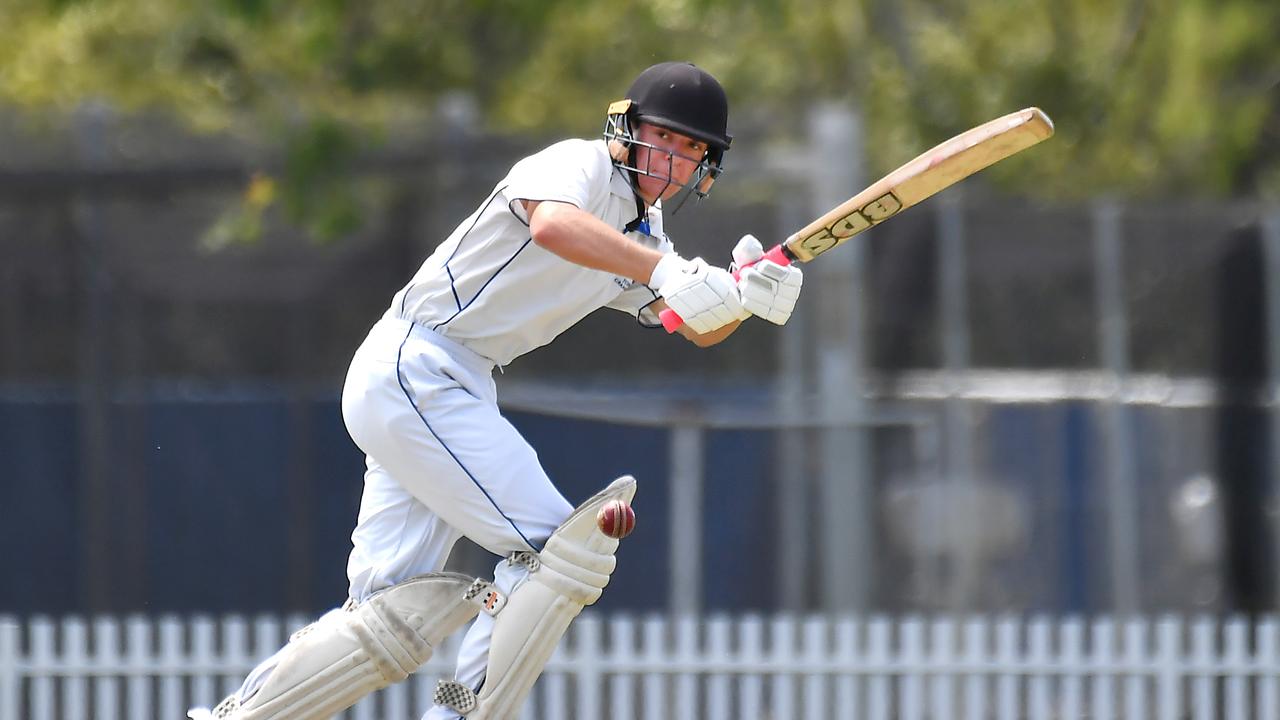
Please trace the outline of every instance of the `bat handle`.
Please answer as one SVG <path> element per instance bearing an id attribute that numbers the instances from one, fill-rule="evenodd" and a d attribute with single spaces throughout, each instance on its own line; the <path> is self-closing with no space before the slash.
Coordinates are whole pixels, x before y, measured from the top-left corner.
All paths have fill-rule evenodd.
<path id="1" fill-rule="evenodd" d="M 740 279 L 741 270 L 764 260 L 770 260 L 784 267 L 789 266 L 792 262 L 783 245 L 779 244 L 772 248 L 759 258 L 738 268 L 733 275 L 735 280 Z M 666 308 L 659 313 L 659 317 L 664 328 L 669 334 L 673 333 L 683 325 L 684 321 L 674 309 Z"/>
<path id="2" fill-rule="evenodd" d="M 762 257 L 747 266 L 760 262 L 762 260 L 769 260 L 781 266 L 786 267 L 794 263 L 783 244 L 778 244 L 765 253 Z M 737 273 L 735 273 L 735 280 L 737 277 Z"/>

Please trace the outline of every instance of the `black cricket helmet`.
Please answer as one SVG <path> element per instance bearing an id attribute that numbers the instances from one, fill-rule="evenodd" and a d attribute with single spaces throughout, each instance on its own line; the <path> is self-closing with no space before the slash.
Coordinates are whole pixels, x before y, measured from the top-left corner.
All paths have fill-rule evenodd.
<path id="1" fill-rule="evenodd" d="M 664 62 L 650 67 L 641 73 L 632 84 L 624 99 L 609 104 L 604 134 L 609 143 L 611 155 L 616 165 L 631 172 L 643 173 L 634 162 L 634 148 L 641 144 L 634 136 L 635 123 L 642 122 L 666 128 L 707 143 L 708 149 L 693 177 L 685 187 L 685 199 L 690 192 L 704 198 L 722 170 L 724 152 L 729 148 L 732 137 L 727 131 L 728 103 L 724 89 L 712 75 L 689 62 Z"/>

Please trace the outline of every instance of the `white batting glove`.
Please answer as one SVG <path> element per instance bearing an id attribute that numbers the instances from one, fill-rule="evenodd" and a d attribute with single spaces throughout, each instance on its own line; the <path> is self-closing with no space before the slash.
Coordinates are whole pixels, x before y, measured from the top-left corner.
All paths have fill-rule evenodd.
<path id="1" fill-rule="evenodd" d="M 662 258 L 652 273 L 649 284 L 683 320 L 685 325 L 695 332 L 701 334 L 711 332 L 742 317 L 743 309 L 733 277 L 725 269 L 708 266 L 700 257 L 690 261 L 670 252 Z"/>
<path id="2" fill-rule="evenodd" d="M 754 235 L 745 234 L 734 247 L 731 254 L 733 261 L 729 268 L 731 273 L 745 266 L 760 260 L 765 254 L 762 244 Z"/>
<path id="3" fill-rule="evenodd" d="M 745 235 L 733 249 L 734 264 L 739 267 L 750 265 L 740 271 L 737 286 L 743 308 L 750 313 L 778 325 L 785 324 L 792 314 L 803 284 L 803 273 L 797 265 L 782 266 L 771 260 L 759 260 L 764 254 L 763 247 L 753 235 Z"/>

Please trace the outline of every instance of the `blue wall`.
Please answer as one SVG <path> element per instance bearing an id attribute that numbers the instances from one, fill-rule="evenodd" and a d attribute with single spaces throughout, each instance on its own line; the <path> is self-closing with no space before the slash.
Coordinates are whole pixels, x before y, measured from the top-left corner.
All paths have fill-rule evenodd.
<path id="1" fill-rule="evenodd" d="M 209 398 L 152 398 L 111 408 L 108 482 L 118 491 L 104 538 L 86 538 L 76 405 L 69 399 L 0 399 L 0 541 L 7 566 L 0 592 L 0 612 L 61 614 L 91 610 L 87 561 L 97 543 L 107 543 L 121 569 L 112 568 L 111 612 L 322 610 L 340 603 L 346 594 L 345 563 L 361 488 L 364 459 L 347 436 L 334 398 L 298 400 L 261 392 Z M 1027 546 L 1005 560 L 993 580 L 1016 590 L 1000 608 L 1089 613 L 1110 607 L 1109 554 L 1098 407 L 1085 403 L 985 406 L 975 449 L 985 479 L 1011 490 L 1027 510 Z M 1177 538 L 1168 518 L 1169 498 L 1192 471 L 1220 473 L 1229 530 L 1223 607 L 1267 589 L 1251 579 L 1270 562 L 1265 538 L 1231 529 L 1262 527 L 1266 478 L 1261 474 L 1266 442 L 1257 436 L 1240 452 L 1230 440 L 1256 436 L 1267 428 L 1267 414 L 1247 409 L 1224 410 L 1204 426 L 1227 440 L 1209 438 L 1198 451 L 1169 449 L 1187 440 L 1167 410 L 1137 407 L 1129 414 L 1136 450 L 1144 587 L 1155 609 L 1181 610 L 1187 579 L 1170 550 Z M 602 609 L 661 610 L 668 595 L 670 541 L 667 431 L 512 413 L 509 417 L 530 442 L 567 499 L 579 503 L 619 474 L 638 477 L 637 529 L 619 550 L 620 569 L 599 604 Z M 774 437 L 766 432 L 720 431 L 707 436 L 702 597 L 710 611 L 775 610 L 777 493 L 803 490 L 777 488 L 772 480 Z M 911 571 L 898 556 L 877 570 L 877 593 L 886 607 L 915 607 L 902 590 Z M 881 482 L 911 473 L 882 457 Z M 1169 457 L 1179 458 L 1184 467 L 1168 467 Z"/>

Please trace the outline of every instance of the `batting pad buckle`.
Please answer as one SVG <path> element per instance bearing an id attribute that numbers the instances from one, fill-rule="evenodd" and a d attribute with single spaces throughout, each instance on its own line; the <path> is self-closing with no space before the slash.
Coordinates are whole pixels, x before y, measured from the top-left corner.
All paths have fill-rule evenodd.
<path id="1" fill-rule="evenodd" d="M 487 614 L 493 616 L 500 612 L 506 604 L 506 596 L 497 589 L 491 582 L 481 579 L 476 579 L 464 594 L 465 599 L 478 607 Z"/>
<path id="2" fill-rule="evenodd" d="M 211 717 L 220 720 L 227 718 L 231 718 L 238 709 L 240 704 L 237 697 L 233 695 L 226 698 L 215 707 L 211 713 Z"/>
<path id="3" fill-rule="evenodd" d="M 541 565 L 541 561 L 535 553 L 528 551 L 515 551 L 508 556 L 507 561 L 509 565 L 518 565 L 523 566 L 531 573 L 538 571 Z"/>
<path id="4" fill-rule="evenodd" d="M 433 702 L 437 705 L 447 707 L 462 715 L 466 715 L 475 710 L 477 706 L 477 696 L 471 688 L 455 681 L 440 679 L 433 695 Z"/>

